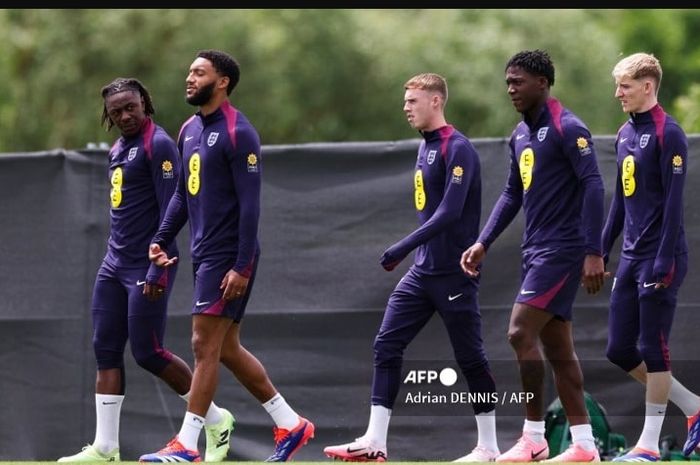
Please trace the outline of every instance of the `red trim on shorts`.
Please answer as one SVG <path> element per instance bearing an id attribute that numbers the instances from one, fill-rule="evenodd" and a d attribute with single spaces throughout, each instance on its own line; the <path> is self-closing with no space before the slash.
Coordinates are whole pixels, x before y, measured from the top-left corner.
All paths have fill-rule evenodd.
<path id="1" fill-rule="evenodd" d="M 569 272 L 556 285 L 543 294 L 535 297 L 530 300 L 522 302 L 528 305 L 542 309 L 547 309 L 547 308 L 556 295 L 564 285 L 569 277 Z"/>

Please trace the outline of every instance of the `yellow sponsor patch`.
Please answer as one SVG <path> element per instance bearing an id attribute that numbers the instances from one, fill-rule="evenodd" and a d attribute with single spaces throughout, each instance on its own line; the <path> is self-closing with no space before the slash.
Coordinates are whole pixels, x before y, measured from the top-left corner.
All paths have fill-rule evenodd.
<path id="1" fill-rule="evenodd" d="M 457 184 L 461 184 L 464 172 L 463 168 L 460 166 L 455 166 L 452 171 L 452 174 L 451 183 Z"/>
<path id="2" fill-rule="evenodd" d="M 250 153 L 247 157 L 247 171 L 250 172 L 258 172 L 258 158 L 256 154 L 254 153 Z"/>
<path id="3" fill-rule="evenodd" d="M 673 169 L 673 173 L 676 174 L 682 174 L 683 172 L 683 159 L 680 154 L 675 154 L 672 159 Z"/>
<path id="4" fill-rule="evenodd" d="M 163 162 L 161 166 L 162 170 L 163 179 L 170 179 L 174 177 L 173 165 L 171 164 L 173 163 L 168 160 L 163 161 Z"/>
<path id="5" fill-rule="evenodd" d="M 633 195 L 636 189 L 636 181 L 634 177 L 635 171 L 635 163 L 633 155 L 628 155 L 623 159 L 621 173 L 621 179 L 623 190 L 624 196 L 629 197 Z"/>
<path id="6" fill-rule="evenodd" d="M 110 192 L 110 197 L 112 209 L 119 207 L 122 201 L 123 172 L 121 167 L 117 167 L 113 172 L 111 178 L 111 182 L 112 188 Z"/>
<path id="7" fill-rule="evenodd" d="M 576 143 L 578 148 L 581 155 L 587 155 L 591 153 L 591 149 L 587 139 L 584 137 L 578 137 Z"/>
<path id="8" fill-rule="evenodd" d="M 421 211 L 425 208 L 426 200 L 426 196 L 424 188 L 423 178 L 422 174 L 422 170 L 418 169 L 414 176 L 414 189 L 415 187 L 414 195 L 415 205 L 417 210 Z"/>
<path id="9" fill-rule="evenodd" d="M 535 161 L 535 155 L 533 149 L 528 147 L 522 151 L 519 161 L 519 166 L 521 178 L 524 190 L 526 191 L 530 188 L 533 178 L 533 173 Z"/>
<path id="10" fill-rule="evenodd" d="M 199 192 L 200 186 L 200 177 L 201 161 L 199 153 L 193 153 L 189 161 L 189 175 L 187 185 L 188 190 L 191 195 L 194 196 Z"/>

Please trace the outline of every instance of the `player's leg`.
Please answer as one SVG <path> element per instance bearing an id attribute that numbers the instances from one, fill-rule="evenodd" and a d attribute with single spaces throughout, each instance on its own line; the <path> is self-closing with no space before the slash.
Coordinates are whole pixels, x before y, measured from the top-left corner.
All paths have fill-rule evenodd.
<path id="1" fill-rule="evenodd" d="M 546 459 L 549 453 L 549 448 L 544 436 L 545 431 L 544 420 L 544 359 L 539 344 L 539 335 L 543 327 L 552 319 L 553 315 L 540 309 L 521 303 L 515 303 L 511 313 L 508 332 L 508 339 L 516 355 L 519 367 L 522 390 L 533 395 L 532 400 L 526 404 L 526 418 L 523 425 L 523 433 L 516 444 L 497 458 L 496 462 L 528 462 Z"/>
<path id="2" fill-rule="evenodd" d="M 644 380 L 646 384 L 646 367 L 641 353 L 637 344 L 640 332 L 640 303 L 637 287 L 640 276 L 635 262 L 621 257 L 612 286 L 608 327 L 608 343 L 606 353 L 608 360 L 636 378 L 642 371 L 644 374 Z M 620 461 L 641 458 L 647 460 L 655 461 L 659 458 L 658 445 L 648 451 L 644 449 L 634 450 L 624 456 L 614 459 Z"/>
<path id="3" fill-rule="evenodd" d="M 497 441 L 495 407 L 493 399 L 496 394 L 496 388 L 483 345 L 481 330 L 481 317 L 478 301 L 478 281 L 461 274 L 430 278 L 433 300 L 447 330 L 456 360 L 468 384 L 470 393 L 475 394 L 478 400 L 471 405 L 476 419 L 478 437 L 476 446 L 467 454 L 454 461 L 458 462 L 493 462 L 500 453 Z"/>
<path id="4" fill-rule="evenodd" d="M 266 461 L 289 461 L 301 447 L 307 443 L 314 435 L 315 428 L 312 422 L 298 414 L 287 402 L 274 386 L 261 362 L 241 344 L 240 339 L 241 322 L 234 322 L 225 337 L 221 355 L 221 361 L 236 377 L 241 384 L 258 400 L 271 417 L 274 423 L 273 434 L 275 441 L 275 451 Z M 242 309 L 240 314 L 242 318 Z"/>
<path id="5" fill-rule="evenodd" d="M 557 392 L 566 413 L 572 439 L 572 445 L 560 454 L 546 461 L 549 462 L 599 462 L 600 458 L 593 434 L 589 416 L 585 404 L 583 386 L 583 376 L 579 361 L 574 348 L 572 325 L 571 321 L 564 321 L 558 318 L 554 318 L 546 325 L 541 334 L 545 354 L 552 368 Z"/>
<path id="6" fill-rule="evenodd" d="M 643 365 L 647 371 L 647 402 L 662 404 L 669 399 L 678 405 L 687 416 L 688 436 L 683 447 L 683 453 L 687 456 L 693 452 L 700 442 L 700 398 L 688 390 L 670 375 L 670 355 L 668 350 L 669 338 L 677 301 L 677 295 L 687 273 L 688 257 L 684 254 L 675 257 L 672 278 L 668 287 L 652 291 L 652 287 L 644 284 L 647 280 L 643 280 L 640 290 L 640 348 L 644 361 Z M 653 263 L 651 259 L 645 266 L 645 276 L 650 277 L 653 270 Z M 650 438 L 658 443 L 656 430 Z"/>
<path id="7" fill-rule="evenodd" d="M 218 384 L 219 366 L 222 345 L 227 332 L 234 321 L 225 315 L 226 308 L 230 303 L 223 300 L 220 285 L 225 274 L 233 265 L 229 259 L 210 262 L 202 262 L 195 265 L 194 270 L 195 281 L 194 286 L 194 298 L 192 326 L 192 344 L 195 366 L 189 394 L 188 407 L 178 435 L 164 448 L 157 452 L 140 456 L 140 461 L 145 462 L 180 461 L 200 461 L 200 456 L 197 447 L 198 439 L 205 422 L 205 417 L 214 396 Z"/>
<path id="8" fill-rule="evenodd" d="M 569 423 L 572 442 L 568 449 L 546 461 L 551 462 L 599 462 L 600 460 L 584 399 L 583 376 L 579 361 L 575 351 L 572 324 L 573 304 L 580 285 L 585 255 L 585 251 L 580 248 L 568 248 L 557 251 L 556 255 L 549 258 L 541 264 L 540 272 L 549 275 L 550 298 L 544 309 L 556 316 L 546 324 L 540 335 L 545 355 L 553 371 L 555 386 Z"/>
<path id="9" fill-rule="evenodd" d="M 139 366 L 161 379 L 182 398 L 188 403 L 192 376 L 192 372 L 185 361 L 165 348 L 164 341 L 167 318 L 167 305 L 177 271 L 177 264 L 169 269 L 170 278 L 164 294 L 155 301 L 148 300 L 143 294 L 143 285 L 137 285 L 142 281 L 146 271 L 135 269 L 123 282 L 129 293 L 129 336 L 131 352 Z M 230 435 L 235 421 L 231 413 L 212 402 L 209 407 L 205 416 L 205 426 L 207 451 L 204 461 L 211 462 L 221 461 L 226 457 L 230 443 Z"/>
<path id="10" fill-rule="evenodd" d="M 639 266 L 636 262 L 621 257 L 612 286 L 608 326 L 608 343 L 606 353 L 608 359 L 613 363 L 631 375 L 634 376 L 642 371 L 646 374 L 646 368 L 642 354 L 639 349 L 638 342 L 640 331 L 640 301 L 637 287 L 641 284 L 637 282 L 642 279 Z M 615 459 L 613 461 L 630 461 L 634 460 L 655 461 L 659 460 L 658 445 L 648 449 L 635 447 L 629 453 Z M 650 416 L 654 416 L 650 410 Z"/>
<path id="11" fill-rule="evenodd" d="M 633 461 L 640 453 L 659 459 L 659 440 L 671 387 L 670 358 L 668 342 L 677 300 L 677 292 L 685 276 L 687 269 L 687 263 L 683 258 L 677 261 L 673 270 L 674 275 L 668 288 L 655 289 L 653 275 L 653 260 L 647 260 L 639 264 L 637 287 L 639 301 L 640 329 L 639 345 L 647 372 L 646 383 L 646 410 L 643 430 L 634 449 L 628 455 L 615 459 L 619 461 Z M 694 445 L 690 448 L 689 453 L 694 449 Z"/>
<path id="12" fill-rule="evenodd" d="M 58 462 L 77 462 L 110 461 L 119 460 L 119 435 L 120 413 L 125 391 L 124 363 L 123 354 L 128 335 L 127 318 L 127 293 L 121 285 L 114 269 L 110 266 L 103 263 L 97 274 L 93 290 L 92 302 L 93 344 L 97 365 L 97 371 L 95 387 L 96 427 L 94 441 L 77 454 L 60 458 Z"/>
<path id="13" fill-rule="evenodd" d="M 184 395 L 189 391 L 192 375 L 190 368 L 182 359 L 164 347 L 164 338 L 167 320 L 167 306 L 169 297 L 175 277 L 176 264 L 170 272 L 171 278 L 165 291 L 159 299 L 153 301 L 147 299 L 143 292 L 143 284 L 139 285 L 145 277 L 145 269 L 134 269 L 123 278 L 123 283 L 128 293 L 128 317 L 130 346 L 133 357 L 140 367 L 160 378 L 179 395 Z"/>
<path id="14" fill-rule="evenodd" d="M 366 461 L 383 462 L 387 460 L 387 436 L 392 411 L 401 383 L 401 369 L 404 350 L 429 320 L 434 312 L 434 308 L 424 284 L 424 277 L 410 270 L 401 279 L 389 298 L 383 319 L 374 342 L 374 367 L 372 387 L 370 416 L 366 432 L 353 442 L 324 448 L 324 453 L 329 457 L 346 461 Z"/>
<path id="15" fill-rule="evenodd" d="M 526 417 L 523 428 L 523 435 L 515 445 L 496 460 L 502 462 L 512 461 L 525 462 L 547 459 L 550 450 L 544 437 L 545 430 L 544 415 L 544 359 L 540 346 L 542 331 L 555 317 L 561 320 L 571 320 L 571 305 L 580 281 L 584 256 L 584 251 L 580 248 L 533 250 L 523 252 L 522 282 L 510 319 L 508 334 L 509 341 L 515 352 L 518 360 L 523 391 L 533 394 L 533 399 L 526 404 Z"/>
<path id="16" fill-rule="evenodd" d="M 287 461 L 314 436 L 314 427 L 313 423 L 297 414 L 275 388 L 261 362 L 241 344 L 240 337 L 241 322 L 254 286 L 257 268 L 257 258 L 245 293 L 239 298 L 226 302 L 221 299 L 222 292 L 218 287 L 224 275 L 235 264 L 230 260 L 215 261 L 202 264 L 196 274 L 196 288 L 195 311 L 203 315 L 216 315 L 229 322 L 217 355 L 217 360 L 229 369 L 243 386 L 259 401 L 270 415 L 275 423 L 274 433 L 276 444 L 275 452 L 269 457 L 267 461 Z"/>
<path id="17" fill-rule="evenodd" d="M 684 414 L 688 420 L 689 431 L 693 425 L 697 424 L 696 428 L 698 429 L 697 439 L 700 440 L 700 396 L 691 391 L 677 379 L 671 375 L 671 382 L 669 394 L 669 400 L 675 404 Z M 636 368 L 632 369 L 629 373 L 634 379 L 643 384 L 647 384 L 647 369 L 646 365 L 643 361 Z"/>
<path id="18" fill-rule="evenodd" d="M 219 358 L 221 347 L 226 333 L 233 323 L 230 319 L 218 316 L 194 314 L 192 324 L 192 343 L 195 365 L 189 396 L 188 407 L 179 432 L 166 446 L 158 452 L 142 455 L 139 460 L 143 462 L 158 462 L 171 461 L 188 462 L 201 461 L 197 445 L 200 433 L 205 423 L 205 417 L 214 396 L 218 384 Z"/>

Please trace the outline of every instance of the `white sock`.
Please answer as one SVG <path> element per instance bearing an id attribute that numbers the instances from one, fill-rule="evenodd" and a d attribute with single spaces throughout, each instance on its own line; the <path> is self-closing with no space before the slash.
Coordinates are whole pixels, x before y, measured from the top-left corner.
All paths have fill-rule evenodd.
<path id="1" fill-rule="evenodd" d="M 543 442 L 545 439 L 544 435 L 545 433 L 545 421 L 531 421 L 526 419 L 524 420 L 523 433 L 535 442 Z"/>
<path id="2" fill-rule="evenodd" d="M 680 408 L 687 417 L 690 417 L 696 414 L 700 409 L 700 397 L 690 391 L 673 377 L 672 376 L 669 398 L 674 404 Z"/>
<path id="3" fill-rule="evenodd" d="M 179 433 L 178 434 L 178 441 L 187 449 L 197 451 L 198 449 L 198 444 L 199 436 L 205 422 L 204 418 L 191 412 L 187 411 L 185 416 Z"/>
<path id="4" fill-rule="evenodd" d="M 277 426 L 279 428 L 291 430 L 299 424 L 299 416 L 287 403 L 279 392 L 269 400 L 262 404 L 265 409 L 270 415 Z"/>
<path id="5" fill-rule="evenodd" d="M 221 422 L 223 418 L 223 415 L 220 410 L 218 406 L 212 401 L 207 412 L 205 416 L 205 425 L 215 425 Z M 190 391 L 185 394 L 179 396 L 188 403 L 190 396 Z"/>
<path id="6" fill-rule="evenodd" d="M 496 429 L 496 422 L 495 409 L 489 412 L 486 412 L 475 415 L 476 422 L 477 424 L 478 438 L 477 446 L 485 448 L 495 452 L 500 453 L 497 442 Z"/>
<path id="7" fill-rule="evenodd" d="M 106 454 L 119 447 L 119 438 L 120 412 L 124 396 L 120 395 L 95 394 L 96 416 L 96 431 L 93 445 L 101 454 Z"/>
<path id="8" fill-rule="evenodd" d="M 592 431 L 592 426 L 589 424 L 582 424 L 578 425 L 574 425 L 570 426 L 570 430 L 572 438 L 572 443 L 579 445 L 582 448 L 587 451 L 593 451 L 597 449 Z"/>
<path id="9" fill-rule="evenodd" d="M 371 405 L 370 417 L 367 430 L 363 436 L 366 439 L 375 446 L 379 448 L 386 448 L 388 429 L 391 416 L 392 410 L 380 405 Z"/>
<path id="10" fill-rule="evenodd" d="M 645 420 L 643 430 L 637 443 L 637 447 L 656 452 L 659 452 L 659 440 L 667 406 L 664 404 L 655 404 L 647 402 L 645 410 Z"/>

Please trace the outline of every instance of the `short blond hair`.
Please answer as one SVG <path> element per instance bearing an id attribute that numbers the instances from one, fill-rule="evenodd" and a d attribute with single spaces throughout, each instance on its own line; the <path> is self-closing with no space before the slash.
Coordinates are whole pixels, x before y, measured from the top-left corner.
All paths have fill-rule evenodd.
<path id="1" fill-rule="evenodd" d="M 627 76 L 635 80 L 645 78 L 650 78 L 654 80 L 657 92 L 660 86 L 662 75 L 662 69 L 659 60 L 653 54 L 643 53 L 639 52 L 631 55 L 620 60 L 615 66 L 612 72 L 613 78 L 618 79 Z"/>
<path id="2" fill-rule="evenodd" d="M 412 77 L 404 85 L 404 89 L 417 89 L 435 92 L 439 93 L 443 99 L 443 104 L 447 102 L 448 96 L 448 90 L 445 78 L 435 73 L 423 73 Z"/>

